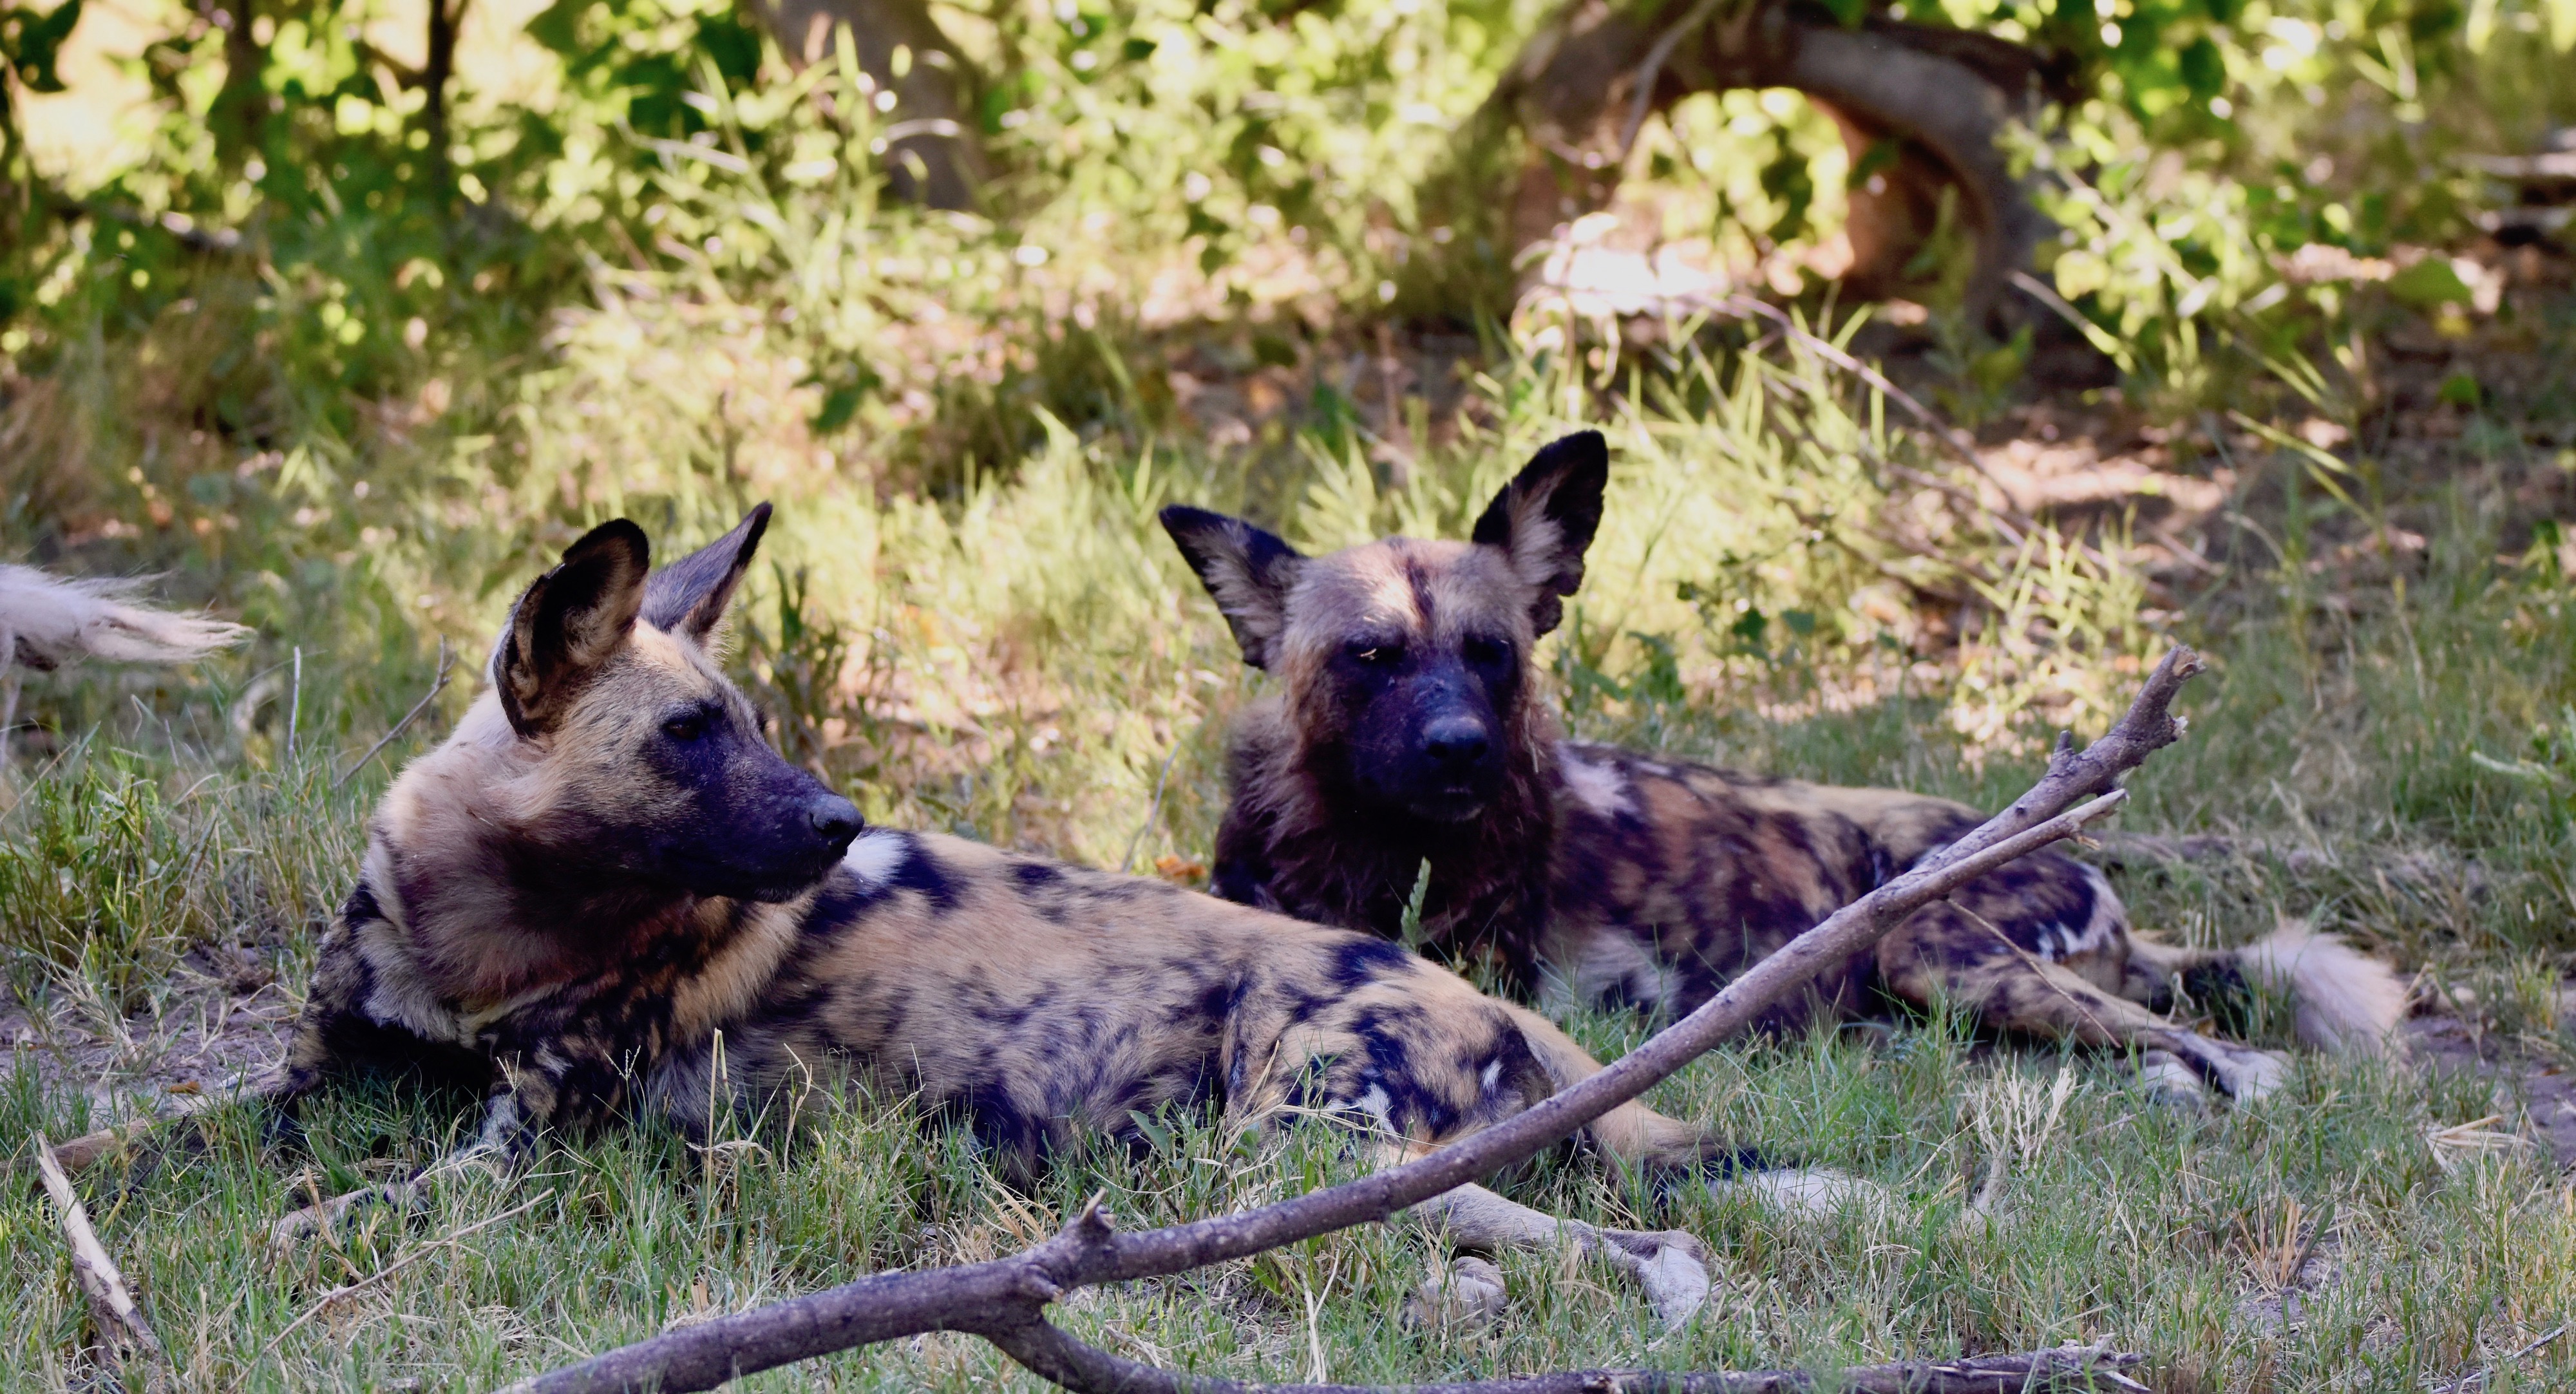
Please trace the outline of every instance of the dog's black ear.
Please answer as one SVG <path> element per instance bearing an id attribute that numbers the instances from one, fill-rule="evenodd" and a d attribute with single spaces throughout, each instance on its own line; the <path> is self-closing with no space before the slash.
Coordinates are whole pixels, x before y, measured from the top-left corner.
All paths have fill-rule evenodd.
<path id="1" fill-rule="evenodd" d="M 755 507 L 731 530 L 712 543 L 652 573 L 646 584 L 641 615 L 644 622 L 704 646 L 721 624 L 730 601 L 755 554 L 771 515 L 771 505 L 764 502 Z"/>
<path id="2" fill-rule="evenodd" d="M 526 737 L 552 729 L 583 685 L 628 637 L 642 607 L 649 567 L 649 544 L 643 531 L 631 521 L 620 518 L 593 529 L 567 549 L 560 563 L 535 581 L 517 601 L 493 664 L 493 680 L 513 729 Z"/>
<path id="3" fill-rule="evenodd" d="M 1232 630 L 1247 665 L 1267 669 L 1286 624 L 1286 603 L 1298 569 L 1306 559 L 1278 537 L 1240 520 L 1191 507 L 1176 505 L 1161 509 L 1160 520 L 1219 607 Z"/>
<path id="4" fill-rule="evenodd" d="M 1541 449 L 1480 516 L 1471 535 L 1473 543 L 1502 550 L 1516 574 L 1535 591 L 1531 609 L 1536 634 L 1548 634 L 1561 622 L 1562 598 L 1574 594 L 1584 577 L 1586 553 L 1601 519 L 1608 464 L 1605 438 L 1599 432 L 1587 431 L 1566 436 Z"/>

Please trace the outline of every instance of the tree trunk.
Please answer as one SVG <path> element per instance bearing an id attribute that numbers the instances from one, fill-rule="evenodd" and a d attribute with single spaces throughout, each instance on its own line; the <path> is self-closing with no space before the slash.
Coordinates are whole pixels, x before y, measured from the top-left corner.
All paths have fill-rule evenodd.
<path id="1" fill-rule="evenodd" d="M 1964 288 L 1972 314 L 1987 315 L 2001 303 L 2012 272 L 2024 265 L 2043 224 L 1996 145 L 2022 98 L 2052 77 L 2036 54 L 1982 35 L 1874 18 L 1856 30 L 1842 27 L 1823 11 L 1777 0 L 1727 13 L 1713 0 L 1686 9 L 1671 0 L 1574 0 L 1540 28 L 1459 137 L 1449 167 L 1423 190 L 1419 205 L 1425 227 L 1447 227 L 1452 251 L 1416 273 L 1415 284 L 1452 303 L 1492 303 L 1494 287 L 1511 282 L 1516 255 L 1576 218 L 1609 206 L 1639 122 L 1695 92 L 1771 86 L 1799 89 L 1835 119 L 1856 161 L 1882 138 L 1900 141 L 1897 164 L 1852 192 L 1849 234 L 1857 260 L 1845 283 L 1854 293 L 1881 298 L 1926 278 L 1906 273 L 1934 230 L 1943 190 L 1956 190 L 1955 212 L 1978 248 Z"/>
<path id="2" fill-rule="evenodd" d="M 423 127 L 429 138 L 428 156 L 439 183 L 445 183 L 449 162 L 449 138 L 447 114 L 448 87 L 454 72 L 457 40 L 468 0 L 429 0 L 422 85 L 424 90 Z"/>
<path id="3" fill-rule="evenodd" d="M 269 103 L 262 82 L 265 51 L 256 38 L 253 0 L 200 0 L 199 13 L 224 34 L 225 75 L 206 119 L 215 139 L 218 159 L 228 168 L 237 168 L 256 152 Z"/>
<path id="4" fill-rule="evenodd" d="M 772 32 L 788 58 L 800 68 L 831 55 L 837 26 L 847 25 L 854 37 L 858 63 L 880 94 L 892 93 L 895 105 L 884 114 L 889 188 L 896 196 L 941 209 L 972 210 L 988 174 L 976 109 L 976 76 L 971 65 L 940 30 L 924 0 L 755 0 L 752 10 Z"/>

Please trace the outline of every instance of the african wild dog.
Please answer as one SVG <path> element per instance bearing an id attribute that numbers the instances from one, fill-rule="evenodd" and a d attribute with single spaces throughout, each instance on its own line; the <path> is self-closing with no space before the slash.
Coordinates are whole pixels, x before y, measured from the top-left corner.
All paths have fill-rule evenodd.
<path id="1" fill-rule="evenodd" d="M 770 750 L 750 708 L 710 656 L 720 620 L 766 524 L 765 505 L 713 546 L 652 572 L 642 531 L 620 520 L 585 535 L 516 602 L 481 696 L 448 741 L 404 770 L 373 818 L 358 884 L 327 936 L 279 1092 L 291 1101 L 353 1067 L 438 1062 L 489 1082 L 480 1148 L 517 1159 L 544 1129 L 580 1129 L 648 1113 L 700 1134 L 716 1109 L 789 1113 L 832 1078 L 854 1076 L 964 1123 L 1002 1173 L 1021 1177 L 1077 1132 L 1118 1138 L 1166 1104 L 1218 1108 L 1249 1124 L 1302 1108 L 1350 1121 L 1373 1160 L 1398 1160 L 1522 1110 L 1599 1067 L 1555 1026 L 1381 940 L 1261 913 L 1149 879 L 1102 874 L 942 836 L 862 829 L 858 809 Z M 1561 1223 L 1470 1186 L 1426 1206 L 1467 1246 L 1570 1240 L 1635 1274 L 1669 1318 L 1695 1308 L 1708 1284 L 1695 1239 Z M 1593 1124 L 1588 1139 L 1623 1162 L 1795 1202 L 1834 1199 L 1838 1183 L 1814 1173 L 1767 1171 L 1692 1127 L 1631 1104 Z"/>
<path id="2" fill-rule="evenodd" d="M 1226 899 L 1392 938 L 1427 860 L 1423 930 L 1442 953 L 1492 956 L 1516 992 L 1682 1014 L 1825 916 L 1979 824 L 1979 814 L 1944 799 L 1765 778 L 1561 738 L 1540 692 L 1533 643 L 1556 627 L 1601 517 L 1608 462 L 1603 437 L 1586 431 L 1546 446 L 1482 513 L 1467 543 L 1389 538 L 1312 559 L 1243 521 L 1179 506 L 1161 519 L 1227 618 L 1246 661 L 1280 684 L 1242 716 L 1231 751 L 1232 802 L 1219 831 L 1212 878 Z M 2121 903 L 2097 869 L 2050 850 L 2003 868 L 1929 908 L 1767 1019 L 1773 1030 L 1865 1008 L 1876 993 L 1923 1005 L 1944 996 L 1997 1025 L 2092 1043 L 2138 1045 L 2166 1086 L 2192 1092 L 2203 1075 L 2236 1096 L 2261 1095 L 2281 1079 L 2280 1059 L 2160 1019 L 2176 987 L 2243 976 L 2290 989 L 2304 1037 L 2327 1048 L 2376 1051 L 2403 1008 L 2403 992 L 2387 968 L 2329 937 L 2288 931 L 2236 953 L 2175 950 L 2132 935 Z"/>

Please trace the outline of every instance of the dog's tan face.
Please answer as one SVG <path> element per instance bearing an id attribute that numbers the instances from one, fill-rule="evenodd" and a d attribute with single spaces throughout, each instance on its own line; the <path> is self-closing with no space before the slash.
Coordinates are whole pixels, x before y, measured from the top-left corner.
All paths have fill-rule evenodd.
<path id="1" fill-rule="evenodd" d="M 1472 819 L 1497 795 L 1525 720 L 1532 646 L 1561 619 L 1562 599 L 1581 583 L 1584 555 L 1599 520 L 1607 463 L 1603 438 L 1587 431 L 1543 449 L 1482 514 L 1468 542 L 1388 538 L 1317 558 L 1302 557 L 1278 538 L 1239 520 L 1176 505 L 1161 519 L 1226 616 L 1248 662 L 1280 677 L 1294 728 L 1327 778 L 1380 812 L 1448 822 Z"/>
<path id="2" fill-rule="evenodd" d="M 620 519 L 579 539 L 520 599 L 494 663 L 494 687 L 512 731 L 539 756 L 519 802 L 527 817 L 573 865 L 695 895 L 770 901 L 787 898 L 820 881 L 862 828 L 856 807 L 769 749 L 752 706 L 716 667 L 709 646 L 768 519 L 765 505 L 723 539 L 654 573 L 643 532 Z"/>

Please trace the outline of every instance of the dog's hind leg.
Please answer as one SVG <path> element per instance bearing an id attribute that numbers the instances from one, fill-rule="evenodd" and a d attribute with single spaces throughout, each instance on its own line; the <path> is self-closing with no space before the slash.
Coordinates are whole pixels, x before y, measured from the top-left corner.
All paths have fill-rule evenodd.
<path id="1" fill-rule="evenodd" d="M 1829 1221 L 1848 1212 L 1875 1221 L 1893 1214 L 1893 1198 L 1874 1182 L 1833 1168 L 1779 1165 L 1746 1148 L 1733 1146 L 1711 1136 L 1706 1130 L 1629 1101 L 1586 1126 L 1586 1136 L 1605 1151 L 1666 1183 L 1679 1175 L 1700 1179 L 1715 1198 L 1746 1197 L 1761 1205 L 1815 1221 Z M 1513 1014 L 1525 1039 L 1549 1073 L 1553 1090 L 1562 1090 L 1598 1071 L 1601 1067 L 1556 1025 L 1517 1007 Z"/>
<path id="2" fill-rule="evenodd" d="M 2287 1079 L 2287 1060 L 2275 1053 L 2213 1039 L 2169 1021 L 2106 988 L 2082 971 L 2097 955 L 2085 954 L 2072 963 L 2049 957 L 2051 924 L 2019 937 L 2040 940 L 2035 945 L 2018 942 L 2005 921 L 1955 900 L 1922 911 L 1879 946 L 1881 982 L 1900 998 L 1928 1007 L 1937 997 L 1971 1008 L 1990 1026 L 2085 1044 L 2164 1053 L 2238 1100 L 2258 1099 L 2278 1089 Z"/>

